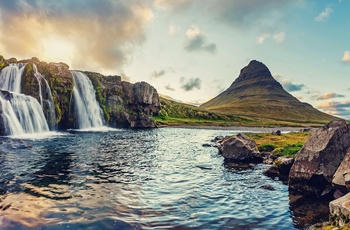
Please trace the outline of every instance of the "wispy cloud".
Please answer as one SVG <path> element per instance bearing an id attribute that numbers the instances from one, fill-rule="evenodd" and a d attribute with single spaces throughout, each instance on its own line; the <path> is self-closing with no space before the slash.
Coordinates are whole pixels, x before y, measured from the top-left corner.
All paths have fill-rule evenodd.
<path id="1" fill-rule="evenodd" d="M 181 88 L 185 90 L 186 91 L 191 91 L 195 89 L 201 89 L 201 79 L 199 78 L 190 78 L 188 79 L 184 77 L 183 76 L 180 80 L 181 86 Z"/>
<path id="2" fill-rule="evenodd" d="M 329 7 L 326 7 L 324 11 L 322 11 L 319 15 L 314 18 L 315 20 L 316 21 L 320 21 L 318 22 L 325 21 L 328 17 L 329 19 L 330 14 L 334 11 L 333 10 L 331 6 L 327 6 Z"/>
<path id="3" fill-rule="evenodd" d="M 166 71 L 164 70 L 158 70 L 160 71 L 156 71 L 152 72 L 151 77 L 152 78 L 158 78 L 165 75 L 166 73 Z"/>
<path id="4" fill-rule="evenodd" d="M 175 89 L 169 84 L 165 86 L 165 89 L 169 91 L 175 91 Z"/>
<path id="5" fill-rule="evenodd" d="M 316 96 L 316 100 L 324 100 L 336 98 L 342 98 L 346 96 L 332 92 L 328 92 L 326 93 L 325 93 L 317 97 Z"/>
<path id="6" fill-rule="evenodd" d="M 285 40 L 285 32 L 282 32 L 273 34 L 268 33 L 264 33 L 260 35 L 257 38 L 256 36 L 256 41 L 259 45 L 260 44 L 264 43 L 267 39 L 272 38 L 275 42 L 279 43 L 283 43 Z"/>
<path id="7" fill-rule="evenodd" d="M 215 53 L 217 48 L 215 43 L 209 43 L 206 36 L 197 26 L 193 25 L 192 27 L 187 30 L 186 35 L 187 40 L 185 45 L 185 49 L 190 52 L 195 51 L 205 51 L 211 53 Z"/>
<path id="8" fill-rule="evenodd" d="M 172 36 L 174 36 L 178 34 L 178 33 L 181 29 L 181 27 L 173 24 L 171 24 L 170 26 L 169 24 L 168 30 L 168 34 Z"/>
<path id="9" fill-rule="evenodd" d="M 350 51 L 345 51 L 343 56 L 342 61 L 344 63 L 350 63 Z"/>
<path id="10" fill-rule="evenodd" d="M 305 86 L 304 84 L 298 84 L 292 83 L 292 82 L 288 80 L 284 80 L 283 82 L 282 80 L 282 85 L 285 90 L 289 92 L 301 91 Z"/>
<path id="11" fill-rule="evenodd" d="M 256 41 L 259 45 L 260 44 L 264 43 L 266 39 L 270 37 L 271 35 L 267 33 L 263 33 L 265 34 L 262 34 L 257 37 L 256 36 Z"/>
<path id="12" fill-rule="evenodd" d="M 278 43 L 283 43 L 285 39 L 285 33 L 283 32 L 279 33 L 273 35 L 273 39 Z"/>
<path id="13" fill-rule="evenodd" d="M 348 100 L 344 101 L 340 101 L 342 102 L 335 101 L 318 103 L 320 104 L 316 105 L 316 108 L 321 109 L 326 112 L 334 115 L 346 117 L 350 118 L 350 101 Z"/>

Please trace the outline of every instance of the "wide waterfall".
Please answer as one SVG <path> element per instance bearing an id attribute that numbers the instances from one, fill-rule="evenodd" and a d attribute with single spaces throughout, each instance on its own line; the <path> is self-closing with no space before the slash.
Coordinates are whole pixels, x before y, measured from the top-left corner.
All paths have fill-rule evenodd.
<path id="1" fill-rule="evenodd" d="M 75 104 L 75 108 L 77 116 L 77 127 L 80 129 L 86 129 L 102 127 L 103 125 L 102 111 L 96 99 L 95 93 L 96 93 L 91 81 L 84 73 L 77 71 L 71 71 L 73 76 L 74 84 L 73 95 Z"/>
<path id="2" fill-rule="evenodd" d="M 5 91 L 1 91 L 0 100 L 2 106 L 3 114 L 3 118 L 7 134 L 12 135 L 19 135 L 31 133 L 38 133 L 50 131 L 43 112 L 42 105 L 33 97 L 24 94 L 20 94 L 21 90 L 22 75 L 26 64 L 19 63 L 17 64 L 11 64 L 3 69 L 0 73 L 0 88 Z M 8 91 L 9 93 L 5 92 Z"/>
<path id="3" fill-rule="evenodd" d="M 49 128 L 42 110 L 42 108 L 38 101 L 33 97 L 22 94 L 13 93 L 9 101 L 1 98 L 5 123 L 7 130 L 10 135 L 19 135 L 27 133 L 40 133 L 49 131 Z"/>

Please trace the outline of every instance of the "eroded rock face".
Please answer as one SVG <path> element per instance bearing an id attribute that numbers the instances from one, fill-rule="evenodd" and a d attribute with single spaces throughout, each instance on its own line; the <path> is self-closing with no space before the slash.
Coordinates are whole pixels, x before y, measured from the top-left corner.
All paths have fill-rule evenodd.
<path id="1" fill-rule="evenodd" d="M 91 80 L 96 90 L 97 98 L 104 113 L 108 126 L 117 127 L 148 128 L 155 127 L 155 123 L 151 120 L 151 116 L 156 115 L 160 109 L 160 105 L 159 96 L 155 88 L 146 82 L 140 82 L 133 84 L 128 82 L 122 81 L 120 76 L 104 76 L 98 73 L 86 72 L 86 74 Z"/>
<path id="2" fill-rule="evenodd" d="M 261 162 L 263 158 L 261 157 L 257 147 L 255 141 L 249 138 L 245 135 L 240 133 L 235 136 L 224 140 L 221 144 L 220 149 L 219 147 L 220 152 L 224 158 L 231 161 L 252 162 Z"/>
<path id="3" fill-rule="evenodd" d="M 335 173 L 333 177 L 332 183 L 339 189 L 344 193 L 346 193 L 350 191 L 350 148 L 349 148 L 342 162 Z"/>
<path id="4" fill-rule="evenodd" d="M 346 151 L 350 146 L 350 126 L 343 120 L 335 120 L 322 127 L 312 134 L 303 147 L 295 157 L 295 162 L 292 167 L 289 176 L 289 185 L 292 192 L 308 195 L 315 195 L 319 197 L 328 194 L 332 189 L 332 182 L 333 176 L 344 158 Z"/>

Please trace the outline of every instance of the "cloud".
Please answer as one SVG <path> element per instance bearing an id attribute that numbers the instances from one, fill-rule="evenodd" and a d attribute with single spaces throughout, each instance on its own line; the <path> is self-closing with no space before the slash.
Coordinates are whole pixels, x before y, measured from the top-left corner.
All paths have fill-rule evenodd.
<path id="1" fill-rule="evenodd" d="M 283 43 L 285 39 L 285 32 L 279 32 L 281 33 L 276 33 L 271 35 L 270 33 L 266 33 L 262 34 L 256 38 L 257 43 L 260 44 L 264 43 L 265 41 L 266 40 L 271 37 L 275 42 L 279 43 Z"/>
<path id="2" fill-rule="evenodd" d="M 203 33 L 198 27 L 193 25 L 190 29 L 187 30 L 186 35 L 187 39 L 185 47 L 186 50 L 190 52 L 195 51 L 205 51 L 211 53 L 215 53 L 216 51 L 216 44 L 207 42 L 207 38 Z"/>
<path id="3" fill-rule="evenodd" d="M 320 21 L 318 22 L 325 21 L 328 17 L 329 19 L 330 14 L 333 12 L 333 8 L 332 10 L 331 6 L 327 6 L 329 7 L 326 7 L 324 11 L 322 11 L 319 15 L 314 18 L 315 20 L 316 21 Z"/>
<path id="4" fill-rule="evenodd" d="M 186 9 L 189 6 L 194 2 L 196 1 L 192 0 L 154 0 L 154 5 L 157 9 L 158 8 L 165 10 L 171 10 L 178 11 Z"/>
<path id="5" fill-rule="evenodd" d="M 265 40 L 270 37 L 270 34 L 262 34 L 256 38 L 257 43 L 260 44 L 264 43 Z"/>
<path id="6" fill-rule="evenodd" d="M 283 80 L 282 83 L 283 88 L 287 91 L 290 92 L 300 91 L 306 86 L 303 84 L 295 84 L 293 83 L 289 80 Z"/>
<path id="7" fill-rule="evenodd" d="M 336 98 L 341 98 L 346 96 L 332 92 L 328 92 L 326 93 L 325 93 L 317 97 L 316 100 L 324 100 Z"/>
<path id="8" fill-rule="evenodd" d="M 166 71 L 165 70 L 162 70 L 158 71 L 154 71 L 151 75 L 152 78 L 158 78 L 166 74 Z"/>
<path id="9" fill-rule="evenodd" d="M 182 29 L 180 28 L 182 27 L 178 26 L 171 24 L 170 26 L 169 24 L 168 30 L 168 34 L 172 36 L 174 36 Z"/>
<path id="10" fill-rule="evenodd" d="M 194 9 L 197 12 L 212 20 L 216 20 L 232 27 L 243 29 L 254 27 L 259 29 L 264 28 L 272 28 L 282 21 L 282 19 L 286 17 L 284 10 L 291 6 L 299 5 L 303 1 L 299 0 L 295 1 L 285 0 L 257 0 L 253 1 L 241 0 L 220 0 L 220 2 L 209 0 L 154 0 L 154 5 L 158 8 L 174 12 L 190 11 Z"/>
<path id="11" fill-rule="evenodd" d="M 320 109 L 327 113 L 334 115 L 339 116 L 350 118 L 350 100 L 345 100 L 347 101 L 340 101 L 342 102 L 335 101 L 318 103 L 320 104 L 316 105 L 316 108 Z"/>
<path id="12" fill-rule="evenodd" d="M 187 79 L 183 77 L 180 79 L 181 87 L 181 88 L 185 90 L 186 91 L 191 91 L 196 88 L 199 89 L 201 89 L 201 79 L 199 78 L 191 78 Z"/>
<path id="13" fill-rule="evenodd" d="M 35 56 L 47 61 L 64 61 L 76 68 L 103 69 L 116 69 L 120 67 L 132 57 L 134 47 L 142 44 L 146 40 L 145 31 L 146 27 L 153 17 L 151 9 L 145 1 L 139 0 L 128 1 L 120 0 L 107 0 L 101 1 L 91 0 L 79 1 L 33 0 L 29 1 L 14 0 L 10 1 L 0 1 L 0 28 L 1 32 L 0 37 L 0 44 L 4 46 L 3 55 L 15 56 L 18 58 L 27 58 Z M 65 54 L 70 57 L 65 60 L 55 60 Z M 65 51 L 68 47 L 72 47 L 69 54 Z M 57 48 L 54 50 L 50 44 L 54 43 Z"/>
<path id="14" fill-rule="evenodd" d="M 350 51 L 345 51 L 343 57 L 342 62 L 345 63 L 350 63 Z"/>
<path id="15" fill-rule="evenodd" d="M 170 84 L 169 84 L 165 86 L 165 89 L 170 91 L 174 91 L 176 90 L 172 87 L 171 86 Z"/>
<path id="16" fill-rule="evenodd" d="M 279 33 L 273 35 L 273 39 L 278 43 L 283 43 L 285 39 L 285 33 L 283 32 Z"/>
<path id="17" fill-rule="evenodd" d="M 131 77 L 128 75 L 122 70 L 121 69 L 120 77 L 121 75 L 121 80 L 124 81 L 130 82 L 131 81 Z"/>

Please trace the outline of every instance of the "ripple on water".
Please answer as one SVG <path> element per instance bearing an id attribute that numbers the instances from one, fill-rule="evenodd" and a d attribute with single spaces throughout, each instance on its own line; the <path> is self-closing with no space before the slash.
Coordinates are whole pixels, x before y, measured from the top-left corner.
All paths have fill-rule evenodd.
<path id="1" fill-rule="evenodd" d="M 201 145 L 208 142 L 214 137 L 220 135 L 233 135 L 235 131 L 224 130 L 170 129 L 153 130 L 124 130 L 101 132 L 73 132 L 53 138 L 27 140 L 32 144 L 32 148 L 12 150 L 0 155 L 0 228 L 9 229 L 87 229 L 165 229 L 169 228 L 186 229 L 288 229 L 301 228 L 311 222 L 302 223 L 294 218 L 294 214 L 300 212 L 294 208 L 291 215 L 287 186 L 280 182 L 272 180 L 262 175 L 265 165 L 241 167 L 225 163 L 214 148 L 205 148 Z M 262 189 L 266 185 L 273 187 L 273 191 Z"/>

